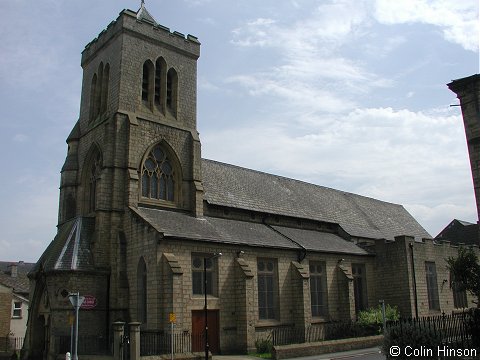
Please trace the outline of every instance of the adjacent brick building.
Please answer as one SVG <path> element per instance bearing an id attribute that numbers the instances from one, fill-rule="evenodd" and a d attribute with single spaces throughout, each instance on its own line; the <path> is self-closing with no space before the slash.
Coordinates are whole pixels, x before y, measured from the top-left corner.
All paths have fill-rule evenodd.
<path id="1" fill-rule="evenodd" d="M 0 352 L 16 350 L 21 349 L 26 330 L 28 316 L 29 300 L 29 281 L 27 274 L 32 268 L 34 264 L 22 262 L 10 262 L 0 261 Z"/>
<path id="2" fill-rule="evenodd" d="M 169 314 L 175 313 L 176 327 L 195 338 L 203 332 L 204 297 L 207 292 L 210 348 L 214 353 L 243 352 L 254 348 L 258 336 L 276 327 L 321 327 L 327 321 L 354 319 L 359 311 L 378 304 L 380 299 L 399 307 L 403 316 L 431 314 L 455 309 L 444 258 L 456 254 L 456 248 L 447 243 L 438 244 L 402 206 L 295 180 L 201 158 L 201 145 L 196 122 L 197 62 L 201 44 L 195 36 L 173 32 L 158 24 L 143 6 L 137 13 L 126 9 L 82 52 L 83 83 L 79 118 L 67 140 L 68 152 L 61 174 L 58 233 L 31 272 L 32 286 L 28 341 L 25 349 L 31 357 L 54 357 L 59 338 L 70 334 L 69 316 L 72 310 L 67 294 L 77 291 L 95 300 L 91 310 L 80 310 L 80 333 L 110 340 L 113 321 L 140 322 L 142 330 L 169 329 Z M 191 351 L 202 351 L 204 346 L 193 341 Z"/>

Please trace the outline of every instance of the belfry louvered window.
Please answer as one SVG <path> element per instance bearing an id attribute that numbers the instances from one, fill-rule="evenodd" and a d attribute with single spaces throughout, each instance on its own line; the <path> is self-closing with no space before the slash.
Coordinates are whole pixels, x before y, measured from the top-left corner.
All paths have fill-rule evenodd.
<path id="1" fill-rule="evenodd" d="M 174 202 L 175 182 L 174 177 L 175 175 L 173 166 L 167 155 L 160 145 L 156 145 L 150 152 L 143 165 L 142 170 L 142 196 L 146 198 L 169 201 Z"/>

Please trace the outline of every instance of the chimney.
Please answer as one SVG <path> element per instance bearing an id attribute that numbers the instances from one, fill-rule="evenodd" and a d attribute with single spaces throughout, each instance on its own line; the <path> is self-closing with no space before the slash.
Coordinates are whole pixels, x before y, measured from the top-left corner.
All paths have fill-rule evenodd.
<path id="1" fill-rule="evenodd" d="M 11 278 L 12 277 L 17 277 L 18 275 L 18 268 L 17 264 L 13 263 L 9 265 L 10 271 Z"/>

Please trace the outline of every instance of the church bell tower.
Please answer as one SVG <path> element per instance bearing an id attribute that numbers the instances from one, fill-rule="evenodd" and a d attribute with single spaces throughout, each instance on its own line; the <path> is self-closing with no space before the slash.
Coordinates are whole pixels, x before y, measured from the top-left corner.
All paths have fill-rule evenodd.
<path id="1" fill-rule="evenodd" d="M 117 211 L 126 206 L 136 207 L 139 203 L 187 211 L 196 216 L 202 216 L 203 206 L 203 190 L 201 184 L 200 163 L 201 155 L 196 123 L 196 94 L 197 62 L 200 52 L 200 44 L 195 36 L 173 32 L 157 23 L 147 10 L 142 0 L 141 8 L 136 12 L 126 10 L 91 42 L 87 44 L 82 54 L 83 81 L 79 119 L 67 140 L 68 152 L 62 171 L 59 217 L 59 224 L 79 215 L 85 216 L 100 211 Z"/>

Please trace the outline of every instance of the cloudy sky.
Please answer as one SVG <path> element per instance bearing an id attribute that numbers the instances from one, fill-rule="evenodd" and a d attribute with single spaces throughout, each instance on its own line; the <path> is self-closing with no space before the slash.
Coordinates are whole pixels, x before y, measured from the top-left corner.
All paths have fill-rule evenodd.
<path id="1" fill-rule="evenodd" d="M 477 0 L 177 0 L 146 0 L 147 8 L 157 21 L 173 30 L 197 36 L 202 44 L 198 70 L 198 121 L 204 157 L 298 179 L 403 205 L 433 237 L 455 218 L 476 223 L 477 218 L 462 120 L 456 97 L 446 86 L 446 82 L 479 73 L 479 6 Z M 137 10 L 141 2 L 130 0 L 9 0 L 1 0 L 0 34 L 0 163 L 3 178 L 0 188 L 0 261 L 36 261 L 56 233 L 59 173 L 67 153 L 65 140 L 78 117 L 82 74 L 80 55 L 85 45 L 94 38 L 125 8 Z"/>

